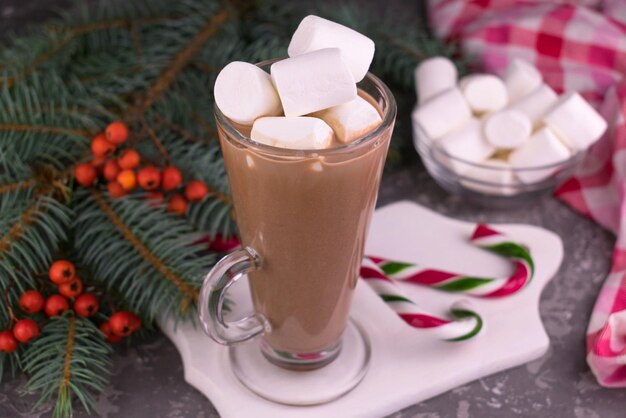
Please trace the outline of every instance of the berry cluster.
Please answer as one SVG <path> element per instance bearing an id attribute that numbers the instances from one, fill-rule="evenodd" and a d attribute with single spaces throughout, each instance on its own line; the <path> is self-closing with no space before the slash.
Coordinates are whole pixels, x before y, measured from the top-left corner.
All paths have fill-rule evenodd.
<path id="1" fill-rule="evenodd" d="M 45 317 L 41 313 L 50 318 L 60 315 L 69 310 L 71 302 L 74 315 L 87 318 L 93 317 L 99 312 L 100 302 L 94 293 L 83 292 L 84 285 L 81 279 L 77 276 L 74 264 L 66 260 L 57 260 L 51 266 L 48 272 L 48 276 L 52 284 L 56 286 L 57 293 L 50 294 L 46 299 L 39 290 L 28 290 L 22 293 L 19 298 L 19 308 L 25 315 L 38 315 L 43 321 Z M 20 343 L 27 343 L 40 334 L 40 328 L 37 322 L 32 318 L 16 319 L 10 308 L 11 322 L 8 329 L 0 332 L 0 352 L 14 352 L 18 347 Z M 124 311 L 119 311 L 112 314 L 108 320 L 99 326 L 108 342 L 115 343 L 139 329 L 141 325 L 141 320 L 135 313 Z"/>
<path id="2" fill-rule="evenodd" d="M 61 314 L 68 310 L 70 306 L 68 300 L 74 300 L 73 308 L 76 315 L 84 317 L 90 317 L 95 315 L 99 309 L 99 302 L 95 295 L 91 293 L 83 293 L 83 283 L 81 279 L 77 277 L 74 265 L 70 262 L 65 260 L 58 260 L 53 263 L 50 268 L 48 274 L 51 281 L 57 285 L 58 293 L 50 296 L 46 299 L 44 306 L 44 312 L 49 317 L 53 317 Z"/>
<path id="3" fill-rule="evenodd" d="M 123 337 L 127 337 L 140 328 L 141 324 L 140 318 L 134 313 L 126 311 L 120 311 L 111 315 L 110 319 L 100 325 L 100 329 L 105 335 L 108 342 L 115 343 L 119 342 Z"/>
<path id="4" fill-rule="evenodd" d="M 162 169 L 150 164 L 141 164 L 141 156 L 133 147 L 122 149 L 129 136 L 129 129 L 122 121 L 116 121 L 109 124 L 103 133 L 98 134 L 92 139 L 91 148 L 93 159 L 89 162 L 80 164 L 75 167 L 74 174 L 77 183 L 85 187 L 90 187 L 98 181 L 99 176 L 108 182 L 107 189 L 111 198 L 117 198 L 127 194 L 139 187 L 148 193 L 146 199 L 152 201 L 152 205 L 162 204 L 166 197 L 164 193 L 168 193 L 167 202 L 167 210 L 184 216 L 189 201 L 202 201 L 209 193 L 208 188 L 204 182 L 197 180 L 189 181 L 184 187 L 184 194 L 178 191 L 183 187 L 183 177 L 179 169 L 174 166 L 169 166 Z"/>

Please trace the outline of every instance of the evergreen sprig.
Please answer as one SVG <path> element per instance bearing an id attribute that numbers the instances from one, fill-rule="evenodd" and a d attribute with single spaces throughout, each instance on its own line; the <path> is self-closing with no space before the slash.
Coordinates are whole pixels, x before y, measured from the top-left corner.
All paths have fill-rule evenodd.
<path id="1" fill-rule="evenodd" d="M 81 263 L 90 266 L 96 279 L 106 288 L 116 290 L 133 310 L 142 314 L 149 322 L 158 317 L 193 318 L 194 307 L 203 275 L 215 260 L 215 254 L 203 254 L 200 245 L 193 244 L 201 237 L 185 222 L 159 208 L 153 208 L 144 200 L 133 197 L 120 198 L 112 201 L 99 190 L 77 192 L 77 208 L 75 249 Z"/>
<path id="2" fill-rule="evenodd" d="M 51 399 L 55 402 L 53 414 L 55 418 L 72 416 L 72 399 L 77 398 L 88 412 L 92 408 L 95 402 L 93 395 L 103 391 L 108 381 L 111 347 L 103 338 L 101 333 L 91 320 L 67 314 L 67 315 L 50 319 L 43 328 L 41 334 L 23 353 L 23 369 L 29 376 L 27 391 L 41 393 L 41 398 L 34 408 Z"/>
<path id="3" fill-rule="evenodd" d="M 10 199 L 17 199 L 20 195 L 24 196 L 9 210 L 4 210 L 0 222 L 0 286 L 9 302 L 15 304 L 21 292 L 35 287 L 34 276 L 47 269 L 61 242 L 66 239 L 70 220 L 70 210 L 60 202 L 49 195 L 39 196 L 31 190 L 12 192 L 0 197 L 0 202 Z M 0 309 L 0 323 L 8 324 L 10 320 L 9 311 L 5 309 Z M 6 299 L 1 302 L 6 304 Z"/>
<path id="4" fill-rule="evenodd" d="M 198 289 L 202 276 L 219 257 L 198 240 L 203 236 L 230 235 L 236 232 L 233 210 L 214 120 L 212 86 L 221 68 L 233 59 L 253 62 L 285 56 L 289 39 L 305 12 L 292 2 L 253 0 L 142 0 L 101 2 L 94 8 L 84 2 L 56 19 L 12 37 L 0 53 L 0 252 L 0 331 L 11 323 L 10 307 L 16 308 L 20 292 L 35 286 L 59 251 L 76 257 L 88 283 L 100 285 L 107 294 L 139 314 L 149 329 L 154 318 L 194 319 Z M 77 399 L 88 409 L 93 406 L 93 395 L 104 389 L 111 350 L 93 321 L 68 314 L 44 322 L 41 336 L 12 354 L 0 354 L 0 379 L 4 370 L 22 370 L 29 375 L 29 390 L 41 392 L 41 402 L 55 400 L 55 416 L 71 416 L 73 399 Z M 176 165 L 186 178 L 202 179 L 209 187 L 209 197 L 190 204 L 185 218 L 174 217 L 161 206 L 149 205 L 139 192 L 113 201 L 100 186 L 87 190 L 73 185 L 72 168 L 88 159 L 90 139 L 112 120 L 123 119 L 131 129 L 131 145 L 139 151 L 145 161 L 158 166 Z M 434 54 L 452 55 L 455 50 L 431 38 L 423 27 L 413 22 L 397 22 L 353 4 L 310 11 L 353 27 L 375 40 L 377 51 L 372 70 L 399 92 L 412 92 L 413 69 L 420 60 Z"/>

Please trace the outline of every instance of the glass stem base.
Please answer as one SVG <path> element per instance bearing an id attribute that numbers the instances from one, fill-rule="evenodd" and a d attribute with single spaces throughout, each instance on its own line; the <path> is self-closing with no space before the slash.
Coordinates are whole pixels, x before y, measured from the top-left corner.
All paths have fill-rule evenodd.
<path id="1" fill-rule="evenodd" d="M 299 353 L 294 353 L 275 349 L 264 340 L 260 339 L 260 349 L 265 358 L 274 365 L 285 368 L 290 370 L 305 371 L 318 369 L 329 364 L 337 358 L 342 348 L 342 339 L 326 349 L 315 352 Z"/>
<path id="2" fill-rule="evenodd" d="M 361 326 L 351 320 L 348 325 L 340 342 L 322 352 L 301 354 L 296 356 L 272 349 L 262 338 L 234 345 L 229 347 L 230 363 L 235 376 L 247 388 L 265 399 L 282 404 L 303 406 L 321 404 L 337 399 L 356 387 L 366 375 L 370 362 L 371 350 L 369 338 Z"/>

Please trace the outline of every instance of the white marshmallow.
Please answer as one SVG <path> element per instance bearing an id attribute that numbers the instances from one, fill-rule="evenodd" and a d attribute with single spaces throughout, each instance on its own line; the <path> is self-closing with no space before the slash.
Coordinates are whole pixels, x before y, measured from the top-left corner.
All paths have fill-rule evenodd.
<path id="1" fill-rule="evenodd" d="M 508 93 L 509 102 L 513 103 L 535 90 L 542 82 L 542 75 L 532 64 L 520 59 L 514 59 L 507 69 L 504 78 Z"/>
<path id="2" fill-rule="evenodd" d="M 300 116 L 349 102 L 357 97 L 356 85 L 350 70 L 342 58 L 340 50 L 336 48 L 328 48 L 301 55 L 276 62 L 271 67 L 271 77 L 281 99 L 285 116 Z"/>
<path id="3" fill-rule="evenodd" d="M 481 167 L 471 167 L 465 174 L 466 179 L 460 181 L 464 186 L 468 188 L 482 193 L 496 195 L 511 195 L 516 193 L 515 186 L 517 182 L 515 178 L 510 164 L 506 161 L 495 159 L 488 159 L 481 164 Z"/>
<path id="4" fill-rule="evenodd" d="M 600 138 L 607 128 L 607 123 L 601 115 L 581 96 L 577 93 L 568 93 L 563 95 L 550 111 L 545 116 L 542 121 L 556 132 L 562 141 L 575 151 L 584 150 Z"/>
<path id="5" fill-rule="evenodd" d="M 412 114 L 413 118 L 430 138 L 435 139 L 439 138 L 452 131 L 460 126 L 471 118 L 471 111 L 461 91 L 457 88 L 453 88 L 434 97 L 417 107 Z"/>
<path id="6" fill-rule="evenodd" d="M 486 118 L 484 126 L 485 135 L 488 142 L 494 147 L 504 149 L 512 149 L 521 146 L 529 137 L 532 131 L 532 124 L 529 118 L 522 113 L 514 110 L 504 110 L 491 114 Z"/>
<path id="7" fill-rule="evenodd" d="M 546 84 L 542 83 L 540 86 L 511 106 L 510 109 L 523 113 L 530 119 L 534 126 L 538 124 L 547 111 L 558 101 L 558 95 Z"/>
<path id="8" fill-rule="evenodd" d="M 348 143 L 368 133 L 378 126 L 382 121 L 379 112 L 366 100 L 359 96 L 354 100 L 347 103 L 314 113 L 311 116 L 317 117 L 325 121 L 334 131 L 339 142 Z"/>
<path id="9" fill-rule="evenodd" d="M 282 114 L 282 108 L 280 100 L 271 80 L 270 75 L 258 67 L 249 63 L 234 61 L 225 66 L 217 76 L 214 87 L 214 96 L 216 104 L 224 115 L 235 122 L 244 125 L 251 125 L 256 118 L 264 116 L 273 116 Z"/>
<path id="10" fill-rule="evenodd" d="M 478 113 L 499 111 L 506 106 L 508 101 L 508 95 L 506 87 L 503 81 L 499 78 L 490 74 L 473 74 L 460 79 L 459 86 L 472 110 Z"/>
<path id="11" fill-rule="evenodd" d="M 297 149 L 321 149 L 330 147 L 333 137 L 333 130 L 323 120 L 312 117 L 264 117 L 256 120 L 252 128 L 251 135 L 251 140 L 264 144 L 282 148 Z"/>
<path id="12" fill-rule="evenodd" d="M 294 33 L 288 48 L 288 55 L 292 57 L 324 48 L 339 48 L 345 61 L 350 69 L 355 82 L 361 81 L 366 75 L 372 61 L 375 50 L 375 45 L 373 41 L 365 36 L 345 26 L 313 15 L 309 15 L 303 19 Z"/>
<path id="13" fill-rule="evenodd" d="M 436 158 L 448 166 L 458 174 L 462 174 L 468 171 L 473 166 L 464 162 L 477 163 L 482 162 L 492 155 L 495 150 L 485 139 L 483 133 L 482 124 L 480 120 L 476 118 L 472 118 L 468 122 L 458 129 L 437 141 L 434 145 L 444 151 L 450 156 L 455 158 L 450 158 L 442 153 L 437 153 Z M 460 158 L 462 161 L 455 160 Z"/>
<path id="14" fill-rule="evenodd" d="M 457 70 L 452 61 L 444 57 L 434 57 L 422 61 L 415 70 L 414 74 L 415 78 L 416 91 L 420 104 L 437 95 L 456 86 L 458 74 Z"/>
<path id="15" fill-rule="evenodd" d="M 516 170 L 516 176 L 524 183 L 535 183 L 550 177 L 559 167 L 548 168 L 539 170 L 532 168 L 555 164 L 567 160 L 571 154 L 570 150 L 566 147 L 548 127 L 543 127 L 536 132 L 525 144 L 511 153 L 509 157 L 509 161 Z"/>

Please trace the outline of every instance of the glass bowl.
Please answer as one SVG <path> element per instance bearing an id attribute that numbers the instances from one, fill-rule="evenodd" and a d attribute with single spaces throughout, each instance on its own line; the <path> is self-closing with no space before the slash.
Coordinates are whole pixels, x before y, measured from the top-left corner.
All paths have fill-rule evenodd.
<path id="1" fill-rule="evenodd" d="M 438 145 L 437 141 L 429 138 L 414 119 L 413 124 L 413 138 L 415 147 L 429 173 L 441 187 L 450 192 L 478 205 L 500 208 L 506 208 L 515 207 L 526 204 L 543 195 L 553 192 L 557 186 L 571 176 L 584 157 L 584 152 L 579 152 L 573 155 L 568 159 L 554 164 L 532 167 L 518 167 L 502 166 L 490 163 L 474 163 L 451 155 Z M 520 177 L 526 180 L 521 182 Z"/>

